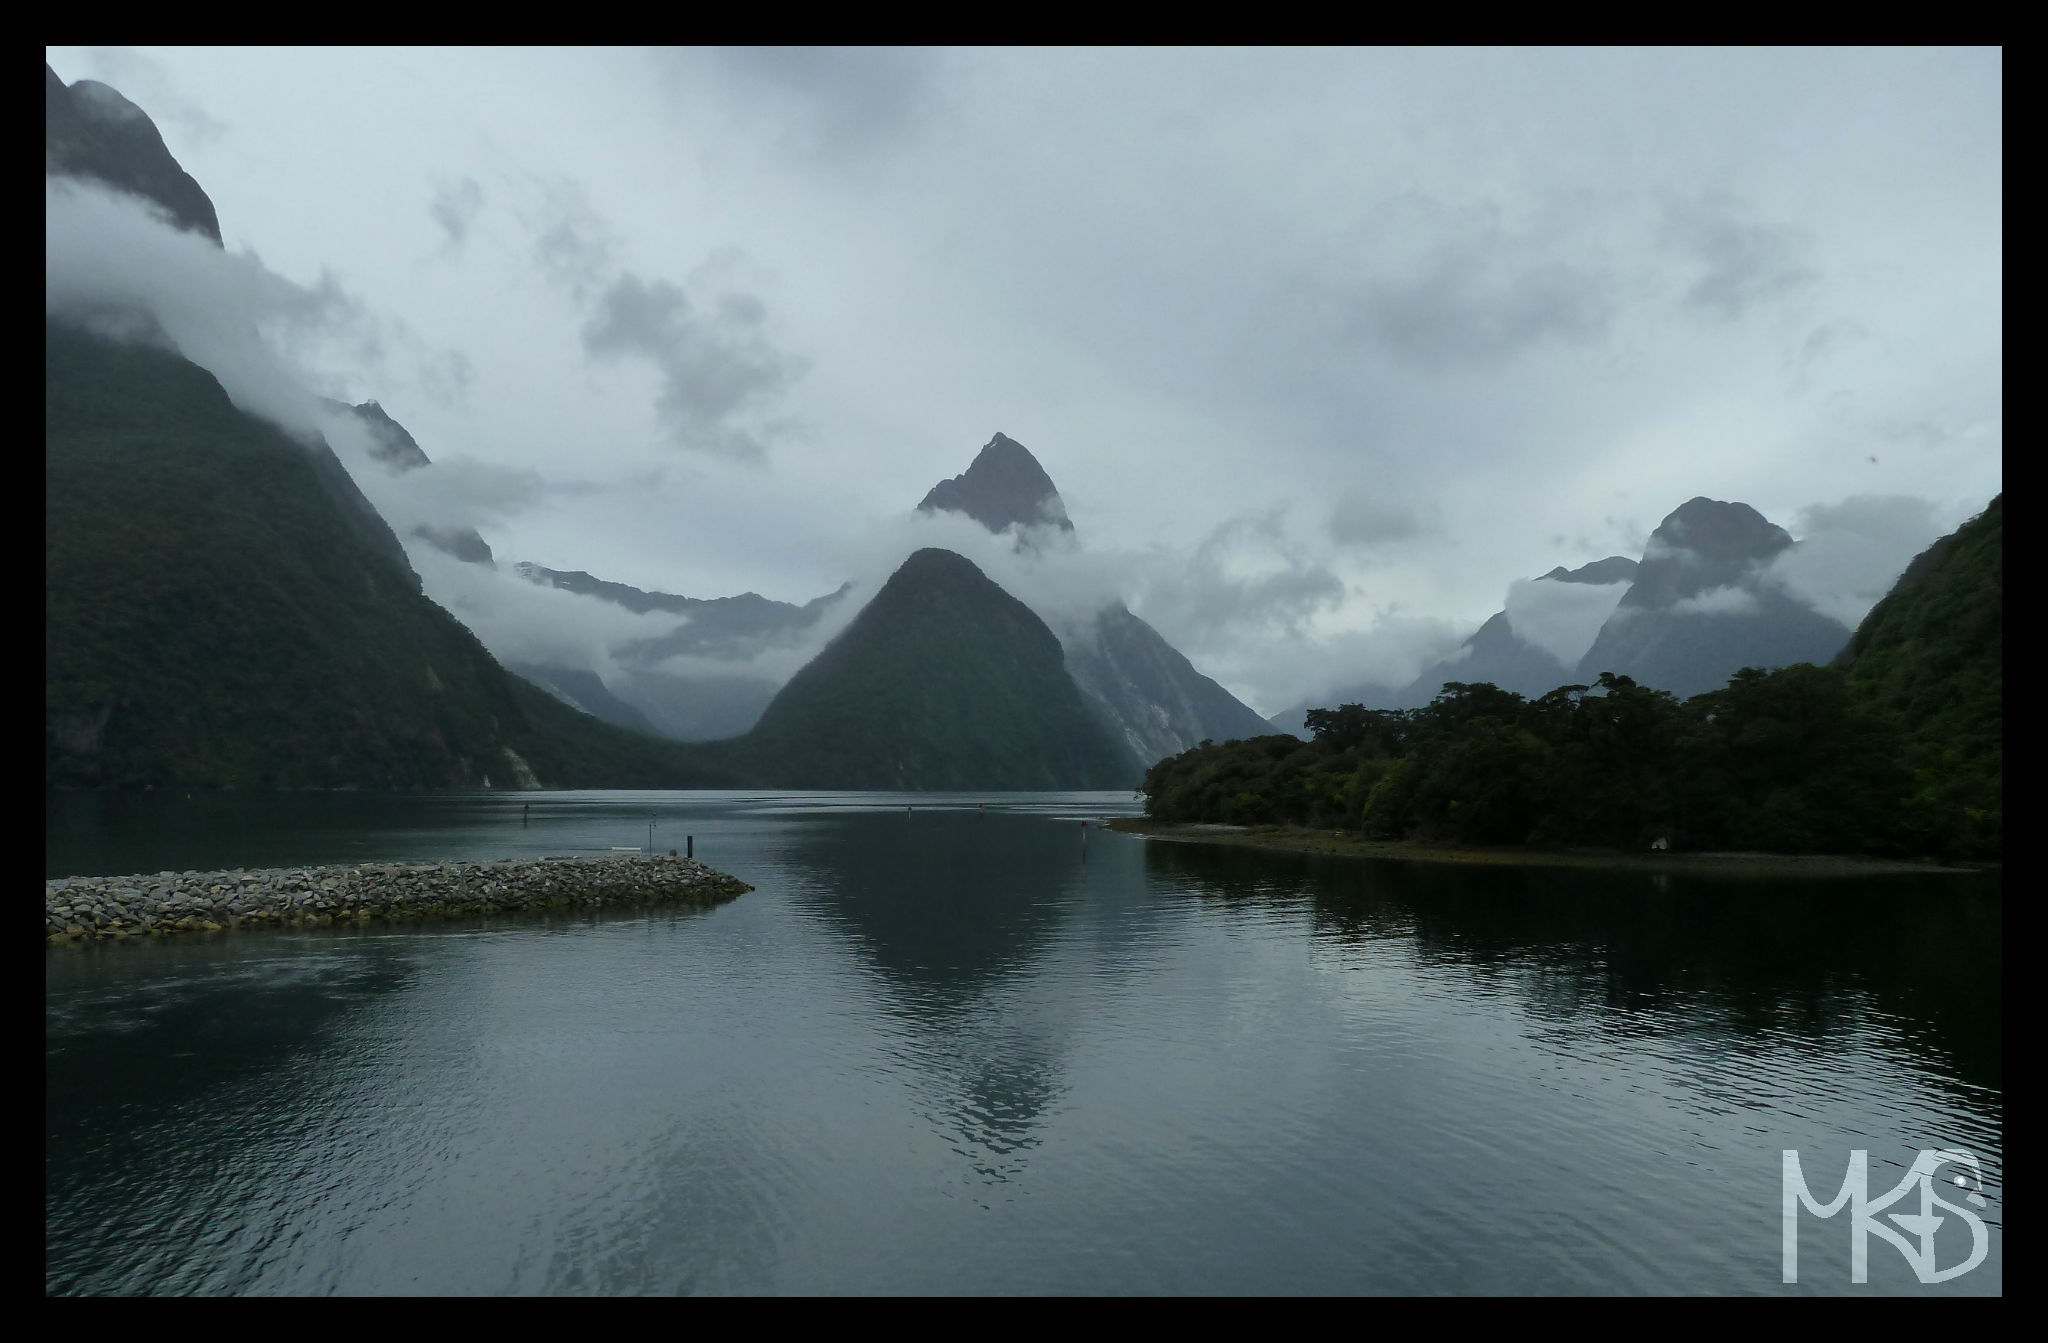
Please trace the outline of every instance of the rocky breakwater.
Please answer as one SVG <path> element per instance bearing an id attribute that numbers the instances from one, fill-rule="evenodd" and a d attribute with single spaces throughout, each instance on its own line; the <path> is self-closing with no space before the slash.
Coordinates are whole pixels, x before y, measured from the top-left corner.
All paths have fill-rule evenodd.
<path id="1" fill-rule="evenodd" d="M 635 854 L 600 857 L 428 863 L 395 863 L 55 879 L 46 881 L 46 937 L 52 943 L 216 931 L 238 927 L 294 927 L 580 907 L 668 904 L 710 907 L 754 888 L 691 858 Z"/>

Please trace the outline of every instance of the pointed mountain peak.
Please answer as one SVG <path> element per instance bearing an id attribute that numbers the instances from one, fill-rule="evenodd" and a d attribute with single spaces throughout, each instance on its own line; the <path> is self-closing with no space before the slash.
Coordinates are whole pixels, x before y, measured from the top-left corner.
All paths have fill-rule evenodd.
<path id="1" fill-rule="evenodd" d="M 1051 525 L 1070 533 L 1073 529 L 1057 489 L 1038 461 L 1023 445 L 999 432 L 981 449 L 965 473 L 935 485 L 918 506 L 920 512 L 947 511 L 964 513 L 995 533 L 1013 526 Z"/>

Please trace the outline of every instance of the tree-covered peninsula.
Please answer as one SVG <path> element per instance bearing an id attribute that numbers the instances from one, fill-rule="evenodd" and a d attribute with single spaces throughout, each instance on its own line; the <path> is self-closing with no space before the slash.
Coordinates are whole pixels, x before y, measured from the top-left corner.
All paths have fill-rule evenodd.
<path id="1" fill-rule="evenodd" d="M 1197 748 L 1155 763 L 1144 781 L 1147 815 L 1158 822 L 1291 825 L 1356 832 L 1367 837 L 1478 844 L 1645 849 L 1661 840 L 1674 849 L 1996 858 L 2002 853 L 2001 498 L 1920 556 L 1864 622 L 1837 665 L 1741 670 L 1723 687 L 1685 700 L 1606 672 L 1592 685 L 1564 685 L 1532 700 L 1490 684 L 1451 682 L 1427 707 L 1377 712 L 1354 704 L 1309 712 L 1310 741 L 1282 734 Z"/>

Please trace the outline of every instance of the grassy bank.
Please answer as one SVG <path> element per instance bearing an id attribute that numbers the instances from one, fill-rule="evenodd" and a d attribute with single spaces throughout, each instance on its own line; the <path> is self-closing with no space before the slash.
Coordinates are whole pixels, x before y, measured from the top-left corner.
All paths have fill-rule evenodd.
<path id="1" fill-rule="evenodd" d="M 1228 845 L 1274 851 L 1425 862 L 1584 868 L 1742 877 L 1853 877 L 1888 874 L 1971 873 L 1985 868 L 1940 866 L 1932 863 L 1851 856 L 1753 853 L 1627 852 L 1594 849 L 1550 850 L 1513 846 L 1440 846 L 1411 841 L 1377 841 L 1347 832 L 1288 826 L 1239 826 L 1161 823 L 1139 818 L 1117 818 L 1105 823 L 1113 830 L 1159 840 Z"/>

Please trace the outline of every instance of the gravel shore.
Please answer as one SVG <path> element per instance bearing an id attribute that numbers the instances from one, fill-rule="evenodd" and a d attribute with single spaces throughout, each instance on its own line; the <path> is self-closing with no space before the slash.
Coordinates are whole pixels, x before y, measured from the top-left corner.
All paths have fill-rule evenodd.
<path id="1" fill-rule="evenodd" d="M 287 927 L 562 908 L 651 904 L 715 905 L 754 888 L 691 858 L 633 854 L 627 855 L 429 863 L 392 863 L 54 879 L 46 881 L 46 938 L 51 943 L 217 931 L 238 927 Z"/>

